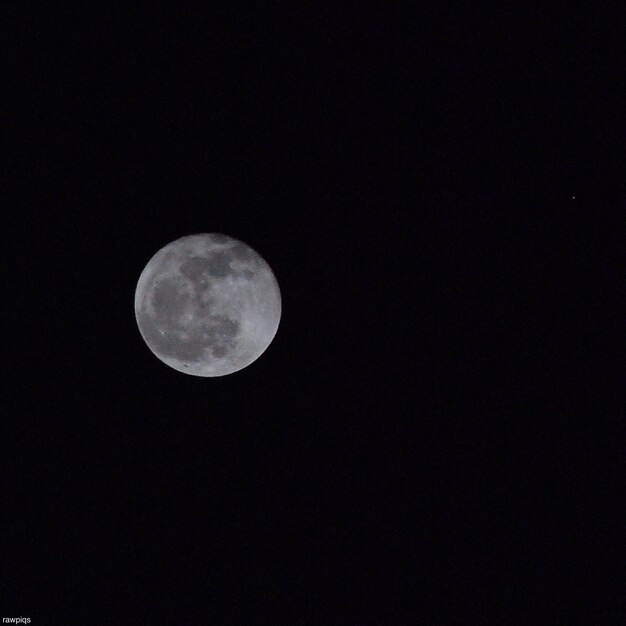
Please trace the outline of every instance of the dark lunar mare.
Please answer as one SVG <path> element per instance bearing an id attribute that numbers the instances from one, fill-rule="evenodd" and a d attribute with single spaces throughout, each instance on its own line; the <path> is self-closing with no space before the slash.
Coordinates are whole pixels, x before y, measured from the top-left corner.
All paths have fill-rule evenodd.
<path id="1" fill-rule="evenodd" d="M 240 323 L 233 319 L 223 315 L 213 315 L 208 318 L 207 322 L 202 324 L 203 328 L 203 333 L 206 333 L 206 339 L 203 335 L 202 340 L 206 347 L 210 347 L 213 356 L 220 358 L 231 352 L 235 346 L 236 342 L 236 338 L 240 331 Z"/>
<path id="2" fill-rule="evenodd" d="M 221 252 L 216 252 L 211 255 L 208 260 L 209 261 L 208 270 L 209 275 L 217 277 L 224 277 L 231 273 L 235 274 L 230 265 L 230 255 L 225 251 L 219 251 Z"/>
<path id="3" fill-rule="evenodd" d="M 195 283 L 197 282 L 206 280 L 206 276 L 209 272 L 211 264 L 211 261 L 207 258 L 196 256 L 192 256 L 181 263 L 179 270 L 182 275 Z"/>
<path id="4" fill-rule="evenodd" d="M 236 275 L 237 273 L 231 268 L 230 263 L 231 258 L 227 251 L 210 252 L 207 257 L 194 256 L 190 257 L 183 262 L 180 267 L 180 273 L 187 278 L 195 282 L 204 282 L 210 277 L 222 278 L 230 274 Z"/>
<path id="5" fill-rule="evenodd" d="M 189 295 L 183 292 L 183 286 L 182 282 L 173 278 L 157 282 L 153 288 L 151 296 L 151 302 L 158 319 L 168 321 L 172 321 L 184 313 L 185 309 L 189 302 Z"/>

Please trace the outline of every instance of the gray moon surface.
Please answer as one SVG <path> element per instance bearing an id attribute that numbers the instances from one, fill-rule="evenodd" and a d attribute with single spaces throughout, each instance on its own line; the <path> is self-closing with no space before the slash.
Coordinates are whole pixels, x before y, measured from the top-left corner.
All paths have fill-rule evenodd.
<path id="1" fill-rule="evenodd" d="M 222 234 L 192 234 L 173 241 L 161 249 L 150 259 L 139 278 L 135 293 L 135 314 L 140 333 L 149 348 L 163 363 L 183 373 L 204 377 L 224 376 L 245 368 L 261 356 L 276 335 L 281 315 L 281 297 L 277 281 L 268 264 L 257 252 L 241 241 Z"/>

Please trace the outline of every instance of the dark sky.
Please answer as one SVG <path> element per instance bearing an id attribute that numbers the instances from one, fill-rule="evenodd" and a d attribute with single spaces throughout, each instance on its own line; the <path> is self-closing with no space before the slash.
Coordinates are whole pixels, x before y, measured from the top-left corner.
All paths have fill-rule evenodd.
<path id="1" fill-rule="evenodd" d="M 443 3 L 311 3 L 127 3 L 95 9 L 90 2 L 71 8 L 20 2 L 2 11 L 9 51 L 3 58 L 3 131 L 8 140 L 2 197 L 5 242 L 5 414 L 2 420 L 2 617 L 30 616 L 33 624 L 533 624 L 574 624 L 572 594 L 591 588 L 604 595 L 590 623 L 622 623 L 611 592 L 588 567 L 574 580 L 572 545 L 584 544 L 596 556 L 606 547 L 576 519 L 597 510 L 588 442 L 602 439 L 587 419 L 600 413 L 607 368 L 589 315 L 618 301 L 608 292 L 617 275 L 606 241 L 623 224 L 624 174 L 623 145 L 624 50 L 617 12 L 601 7 L 447 6 Z M 150 257 L 169 241 L 197 232 L 221 232 L 243 240 L 262 254 L 274 271 L 282 291 L 283 315 L 275 341 L 257 362 L 236 374 L 211 380 L 182 375 L 159 362 L 146 348 L 136 326 L 133 303 L 136 280 Z M 604 457 L 607 477 L 617 462 L 617 444 Z M 582 425 L 573 418 L 580 408 L 588 414 Z"/>

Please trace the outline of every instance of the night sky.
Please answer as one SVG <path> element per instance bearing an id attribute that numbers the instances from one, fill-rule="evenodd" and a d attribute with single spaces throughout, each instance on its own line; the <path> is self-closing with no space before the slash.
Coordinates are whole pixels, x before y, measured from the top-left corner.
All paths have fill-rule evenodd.
<path id="1" fill-rule="evenodd" d="M 32 624 L 267 624 L 310 625 L 575 624 L 573 595 L 592 590 L 601 596 L 589 624 L 625 623 L 610 585 L 598 574 L 608 532 L 596 534 L 581 519 L 605 520 L 595 483 L 623 467 L 605 385 L 611 370 L 592 317 L 598 309 L 616 310 L 617 258 L 606 243 L 624 224 L 624 45 L 617 12 L 600 5 L 529 6 L 423 3 L 263 3 L 214 3 L 48 6 L 17 2 L 1 11 L 9 52 L 2 57 L 5 158 L 1 203 L 4 219 L 4 407 L 0 443 L 2 478 L 0 617 L 29 616 Z M 282 293 L 282 321 L 273 343 L 255 363 L 232 375 L 213 379 L 182 375 L 158 361 L 141 339 L 134 316 L 134 290 L 143 267 L 157 250 L 181 236 L 204 232 L 226 233 L 254 247 L 273 268 Z M 577 571 L 574 552 L 582 546 L 590 561 Z M 591 450 L 608 442 L 600 464 Z"/>

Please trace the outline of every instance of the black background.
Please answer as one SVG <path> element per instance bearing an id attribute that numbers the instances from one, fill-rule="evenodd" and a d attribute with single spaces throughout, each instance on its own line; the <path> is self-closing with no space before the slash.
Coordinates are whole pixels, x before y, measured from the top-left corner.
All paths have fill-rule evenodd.
<path id="1" fill-rule="evenodd" d="M 568 624 L 577 623 L 578 598 L 593 589 L 602 595 L 590 623 L 622 623 L 608 583 L 596 579 L 605 537 L 577 519 L 599 515 L 594 478 L 608 478 L 618 465 L 616 442 L 597 467 L 588 448 L 611 431 L 597 432 L 608 368 L 590 317 L 597 308 L 617 305 L 609 288 L 618 275 L 605 242 L 623 221 L 622 100 L 625 86 L 618 12 L 605 8 L 447 5 L 433 2 L 408 10 L 408 3 L 227 3 L 56 7 L 17 2 L 2 11 L 10 49 L 5 59 L 4 128 L 8 143 L 2 203 L 5 218 L 5 415 L 3 419 L 2 617 L 30 616 L 33 624 Z M 214 380 L 185 376 L 161 364 L 146 348 L 135 324 L 133 301 L 137 278 L 150 257 L 170 240 L 197 232 L 221 232 L 243 240 L 265 256 L 282 288 L 283 316 L 274 342 L 258 361 L 238 373 Z M 572 553 L 583 545 L 596 559 L 577 573 Z"/>

